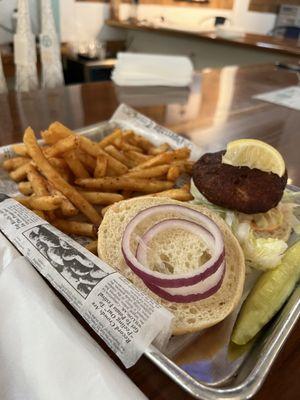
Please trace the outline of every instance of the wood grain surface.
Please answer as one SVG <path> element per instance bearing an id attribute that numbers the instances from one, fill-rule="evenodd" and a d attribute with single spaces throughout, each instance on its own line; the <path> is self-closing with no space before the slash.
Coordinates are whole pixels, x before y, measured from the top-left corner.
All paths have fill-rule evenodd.
<path id="1" fill-rule="evenodd" d="M 110 82 L 86 84 L 20 94 L 12 93 L 0 96 L 0 145 L 9 144 L 21 140 L 24 128 L 30 125 L 38 133 L 56 119 L 72 128 L 78 128 L 108 119 L 115 110 L 120 102 L 125 102 L 162 124 L 191 139 L 205 151 L 213 151 L 223 148 L 229 140 L 245 137 L 259 138 L 273 145 L 281 152 L 285 159 L 291 182 L 300 186 L 300 112 L 252 99 L 253 95 L 288 86 L 298 84 L 297 75 L 283 70 L 277 70 L 273 65 L 244 67 L 228 67 L 218 70 L 205 70 L 196 76 L 190 90 L 177 88 L 117 88 Z M 298 377 L 300 369 L 300 324 L 299 321 L 274 364 L 262 388 L 254 398 L 258 400 L 298 400 L 300 392 L 300 381 Z M 151 400 L 188 400 L 192 398 L 181 389 L 148 360 L 144 356 L 132 369 L 126 370 L 110 352 L 111 356 L 131 379 L 146 395 Z M 91 333 L 95 339 L 105 347 L 103 343 Z"/>

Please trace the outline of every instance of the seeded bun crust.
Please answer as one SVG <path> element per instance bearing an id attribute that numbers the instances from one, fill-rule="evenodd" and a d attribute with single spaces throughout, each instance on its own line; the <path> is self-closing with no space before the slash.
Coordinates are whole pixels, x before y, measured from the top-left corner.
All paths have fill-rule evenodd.
<path id="1" fill-rule="evenodd" d="M 141 198 L 136 198 L 119 202 L 110 207 L 106 213 L 99 229 L 98 236 L 98 254 L 101 259 L 112 267 L 116 269 L 136 286 L 174 314 L 173 331 L 174 336 L 198 331 L 216 324 L 228 316 L 234 309 L 237 305 L 241 297 L 243 289 L 245 274 L 245 265 L 243 252 L 237 240 L 231 232 L 224 221 L 214 213 L 202 206 L 198 206 L 180 202 L 164 198 L 145 197 Z M 221 288 L 212 296 L 206 299 L 189 303 L 180 303 L 170 302 L 161 298 L 147 288 L 142 281 L 126 264 L 121 251 L 121 242 L 124 230 L 126 226 L 129 222 L 139 211 L 160 204 L 174 204 L 183 205 L 201 212 L 211 218 L 219 227 L 223 235 L 225 247 L 226 270 L 223 282 Z"/>

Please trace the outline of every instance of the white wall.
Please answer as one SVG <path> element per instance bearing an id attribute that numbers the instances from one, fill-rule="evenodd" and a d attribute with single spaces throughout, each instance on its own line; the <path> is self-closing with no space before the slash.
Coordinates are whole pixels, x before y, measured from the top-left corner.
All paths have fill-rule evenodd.
<path id="1" fill-rule="evenodd" d="M 0 0 L 0 23 L 7 27 L 12 29 L 11 18 L 13 11 L 17 6 L 17 0 Z M 37 33 L 39 29 L 38 22 L 38 13 L 37 0 L 29 0 L 31 18 L 32 28 L 35 33 Z M 12 42 L 13 39 L 11 34 L 8 33 L 1 28 L 0 29 L 0 44 Z"/>
<path id="2" fill-rule="evenodd" d="M 183 7 L 152 5 L 142 5 L 138 6 L 138 17 L 140 20 L 145 19 L 151 22 L 158 22 L 162 16 L 172 25 L 176 28 L 179 24 L 188 26 L 192 29 L 201 25 L 201 28 L 211 28 L 213 25 L 213 19 L 202 22 L 208 17 L 213 17 L 217 15 L 225 16 L 231 19 L 235 25 L 243 27 L 248 32 L 260 33 L 265 34 L 271 30 L 275 21 L 275 14 L 266 13 L 248 12 L 249 0 L 235 0 L 234 9 L 229 10 L 189 7 Z M 81 3 L 74 0 L 60 0 L 61 16 L 61 33 L 62 41 L 70 41 L 85 40 L 101 36 L 105 38 L 115 36 L 122 37 L 121 33 L 106 27 L 103 29 L 105 19 L 109 17 L 109 5 L 103 3 L 87 2 Z M 130 6 L 127 4 L 121 4 L 121 19 L 125 19 L 129 16 Z"/>
<path id="3" fill-rule="evenodd" d="M 256 33 L 267 34 L 274 26 L 276 18 L 276 14 L 268 13 L 263 13 L 248 11 L 249 7 L 250 0 L 235 0 L 232 15 L 233 20 L 235 25 L 243 27 L 246 32 L 252 33 Z"/>
<path id="4" fill-rule="evenodd" d="M 119 32 L 104 25 L 104 21 L 109 17 L 109 6 L 107 3 L 83 2 L 77 2 L 74 0 L 60 0 L 60 25 L 61 41 L 66 42 L 70 42 L 87 41 L 95 38 L 99 38 L 104 40 L 108 38 L 115 38 L 124 37 L 125 33 L 124 31 Z"/>
<path id="5" fill-rule="evenodd" d="M 208 28 L 212 25 L 212 20 L 201 23 L 206 17 L 220 15 L 229 17 L 233 20 L 235 25 L 242 26 L 247 32 L 266 33 L 273 27 L 275 20 L 275 14 L 266 13 L 248 12 L 249 0 L 235 0 L 234 10 L 226 10 L 190 7 L 182 7 L 151 5 L 140 5 L 138 8 L 138 18 L 157 22 L 161 16 L 174 25 L 183 24 L 192 28 L 201 24 L 201 28 Z M 109 17 L 109 5 L 104 3 L 86 2 L 75 2 L 75 0 L 60 0 L 61 41 L 85 41 L 97 37 L 104 38 L 122 38 L 126 32 L 118 31 L 105 26 L 104 23 L 105 19 Z M 11 27 L 11 17 L 12 11 L 16 6 L 18 0 L 0 0 L 0 23 Z M 29 0 L 31 5 L 32 21 L 34 30 L 37 31 L 37 11 L 36 0 Z M 12 40 L 11 36 L 0 29 L 0 44 L 8 42 Z M 128 17 L 130 6 L 124 3 L 121 7 L 121 18 L 125 19 Z"/>

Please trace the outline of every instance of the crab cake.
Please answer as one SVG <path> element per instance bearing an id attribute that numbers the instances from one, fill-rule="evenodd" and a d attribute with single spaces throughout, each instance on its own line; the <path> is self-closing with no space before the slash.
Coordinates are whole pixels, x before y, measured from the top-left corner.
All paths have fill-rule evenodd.
<path id="1" fill-rule="evenodd" d="M 262 171 L 258 169 L 251 169 L 248 167 L 236 167 L 222 163 L 222 157 L 225 153 L 225 150 L 214 153 L 209 153 L 205 154 L 194 164 L 193 173 L 193 180 L 196 187 L 211 203 L 230 209 L 249 214 L 266 212 L 272 208 L 276 207 L 282 197 L 287 181 L 287 172 L 281 177 L 275 174 Z"/>

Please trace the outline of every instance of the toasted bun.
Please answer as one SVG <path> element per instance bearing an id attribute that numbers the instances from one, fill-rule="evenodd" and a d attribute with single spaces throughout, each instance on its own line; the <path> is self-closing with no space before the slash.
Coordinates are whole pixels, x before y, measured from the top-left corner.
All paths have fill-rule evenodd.
<path id="1" fill-rule="evenodd" d="M 185 207 L 186 206 L 201 212 L 209 217 L 217 223 L 223 235 L 225 244 L 226 262 L 226 270 L 224 279 L 221 287 L 216 294 L 206 299 L 189 303 L 178 303 L 166 301 L 155 294 L 146 287 L 143 282 L 126 264 L 121 251 L 121 241 L 124 230 L 129 221 L 140 211 L 155 205 L 162 204 L 183 204 L 177 201 L 168 199 L 150 197 L 136 198 L 119 202 L 110 207 L 105 216 L 100 226 L 98 234 L 98 253 L 100 258 L 111 266 L 118 270 L 137 287 L 145 292 L 159 303 L 168 309 L 174 314 L 173 333 L 175 335 L 190 333 L 209 327 L 221 321 L 232 312 L 237 305 L 242 295 L 245 273 L 245 265 L 243 253 L 238 242 L 224 221 L 214 213 L 204 207 L 184 203 Z"/>

